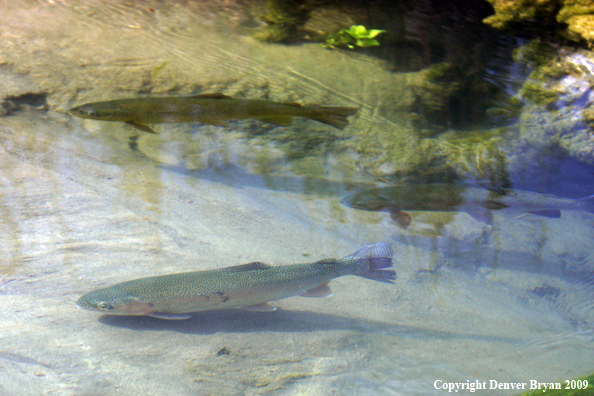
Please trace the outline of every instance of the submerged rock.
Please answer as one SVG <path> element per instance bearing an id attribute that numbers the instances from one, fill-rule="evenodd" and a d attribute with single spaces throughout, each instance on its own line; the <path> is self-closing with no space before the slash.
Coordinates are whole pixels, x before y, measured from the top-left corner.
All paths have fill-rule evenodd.
<path id="1" fill-rule="evenodd" d="M 505 0 L 487 0 L 494 9 L 495 14 L 485 19 L 485 23 L 495 28 L 517 33 L 528 30 L 544 31 L 549 34 L 553 32 L 558 38 L 565 38 L 577 42 L 586 44 L 591 48 L 594 44 L 594 6 L 590 0 L 549 0 L 527 1 Z"/>

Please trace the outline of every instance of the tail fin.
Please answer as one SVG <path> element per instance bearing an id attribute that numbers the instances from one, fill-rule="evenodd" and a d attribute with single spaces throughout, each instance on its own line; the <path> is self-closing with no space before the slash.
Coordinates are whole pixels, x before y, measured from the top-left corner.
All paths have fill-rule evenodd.
<path id="1" fill-rule="evenodd" d="M 319 106 L 318 106 L 314 107 L 311 107 L 313 114 L 310 116 L 308 118 L 330 125 L 341 130 L 343 130 L 349 123 L 346 117 L 352 115 L 356 114 L 358 112 L 358 108 L 350 107 Z"/>
<path id="2" fill-rule="evenodd" d="M 392 270 L 387 270 L 384 268 L 391 268 L 393 265 L 392 260 L 393 252 L 389 243 L 382 242 L 366 246 L 354 253 L 342 259 L 343 261 L 356 260 L 361 260 L 366 261 L 369 265 L 369 271 L 357 275 L 369 279 L 389 283 L 394 283 L 393 280 L 396 279 L 396 272 Z"/>

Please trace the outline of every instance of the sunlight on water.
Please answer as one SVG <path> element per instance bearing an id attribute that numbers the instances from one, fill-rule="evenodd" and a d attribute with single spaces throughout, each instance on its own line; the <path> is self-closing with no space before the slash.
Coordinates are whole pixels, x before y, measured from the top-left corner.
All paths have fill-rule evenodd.
<path id="1" fill-rule="evenodd" d="M 492 27 L 509 23 L 502 19 L 484 20 L 494 13 L 489 3 L 423 2 L 414 5 L 349 1 L 291 7 L 305 19 L 294 29 L 279 20 L 287 9 L 275 1 L 28 1 L 5 4 L 0 21 L 0 300 L 0 394 L 343 395 L 447 395 L 447 384 L 500 384 L 563 383 L 594 372 L 594 201 L 591 79 L 594 72 L 594 54 L 532 26 L 503 32 Z M 270 102 L 245 110 L 251 102 L 201 96 L 189 115 L 164 99 L 162 108 L 134 108 L 135 116 L 108 121 L 68 110 L 83 104 L 129 98 L 190 96 L 215 93 L 240 99 L 282 102 L 271 115 Z M 89 292 L 140 278 L 245 265 L 200 275 L 184 296 L 168 277 L 162 286 L 101 296 L 101 302 L 86 306 L 78 299 Z M 324 49 L 326 35 L 352 25 L 381 30 L 377 46 L 359 46 L 367 37 Z M 391 285 L 386 247 L 362 258 L 339 260 L 376 241 L 390 243 L 396 279 Z M 346 115 L 320 114 L 317 105 L 357 108 Z M 476 394 L 520 395 L 522 388 L 476 389 Z M 288 33 L 294 34 L 292 43 L 269 43 L 271 35 Z M 204 303 L 256 309 L 203 309 Z M 187 122 L 153 122 L 145 118 L 159 112 L 161 119 Z M 282 268 L 274 279 L 278 266 L 306 263 L 310 266 Z"/>

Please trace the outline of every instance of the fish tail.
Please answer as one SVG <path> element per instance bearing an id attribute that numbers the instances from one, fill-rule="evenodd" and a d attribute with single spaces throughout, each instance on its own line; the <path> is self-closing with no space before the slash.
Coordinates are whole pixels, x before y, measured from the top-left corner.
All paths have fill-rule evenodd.
<path id="1" fill-rule="evenodd" d="M 393 280 L 396 279 L 396 271 L 385 269 L 388 268 L 392 268 L 393 266 L 392 260 L 393 252 L 389 243 L 383 242 L 378 243 L 366 246 L 354 253 L 342 259 L 342 261 L 349 261 L 353 260 L 366 262 L 368 266 L 368 270 L 362 273 L 356 274 L 357 275 L 369 279 L 387 283 L 393 283 Z"/>
<path id="2" fill-rule="evenodd" d="M 349 124 L 349 122 L 346 117 L 352 115 L 357 114 L 358 108 L 350 107 L 319 106 L 314 106 L 316 107 L 311 107 L 312 114 L 306 117 L 329 125 L 342 130 Z"/>

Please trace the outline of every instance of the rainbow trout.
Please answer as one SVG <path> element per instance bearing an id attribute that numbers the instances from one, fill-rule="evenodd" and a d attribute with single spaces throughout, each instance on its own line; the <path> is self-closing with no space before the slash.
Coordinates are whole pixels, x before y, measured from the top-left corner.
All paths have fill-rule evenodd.
<path id="1" fill-rule="evenodd" d="M 349 123 L 346 117 L 357 113 L 358 109 L 351 107 L 316 106 L 304 106 L 294 103 L 284 103 L 265 100 L 243 99 L 235 99 L 220 93 L 211 93 L 185 97 L 153 97 L 122 99 L 84 104 L 69 110 L 69 114 L 82 118 L 106 121 L 117 121 L 124 122 L 133 127 L 144 132 L 157 133 L 145 124 L 164 123 L 197 122 L 219 126 L 228 126 L 226 121 L 233 120 L 253 119 L 282 126 L 290 126 L 293 117 L 302 117 L 318 121 L 343 130 Z"/>
<path id="2" fill-rule="evenodd" d="M 268 302 L 298 295 L 306 297 L 325 297 L 333 294 L 327 284 L 331 280 L 340 276 L 354 275 L 391 284 L 396 277 L 395 271 L 387 269 L 392 267 L 392 251 L 389 243 L 381 242 L 364 247 L 356 252 L 341 259 L 325 259 L 312 263 L 273 267 L 260 262 L 256 262 L 214 270 L 181 273 L 137 279 L 93 291 L 80 297 L 76 303 L 81 308 L 117 315 L 146 315 L 164 319 L 188 319 L 190 312 L 218 309 L 239 308 L 260 311 L 271 311 L 276 310 Z"/>
<path id="3" fill-rule="evenodd" d="M 357 209 L 389 212 L 393 220 L 401 227 L 407 228 L 411 221 L 410 215 L 405 210 L 415 211 L 460 212 L 465 212 L 475 219 L 489 225 L 493 225 L 493 216 L 492 211 L 504 209 L 523 214 L 531 214 L 553 218 L 559 218 L 562 210 L 573 210 L 594 213 L 594 195 L 577 200 L 533 192 L 501 188 L 496 190 L 453 184 L 411 184 L 377 188 L 360 192 L 346 197 L 340 202 L 345 205 Z"/>

